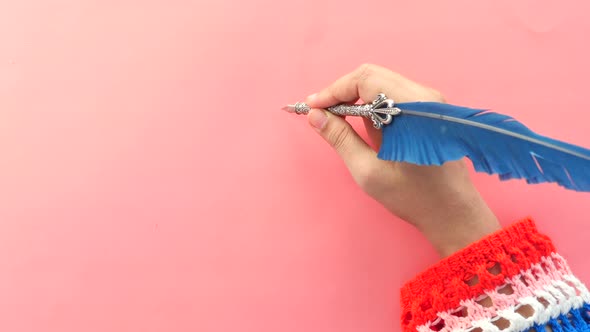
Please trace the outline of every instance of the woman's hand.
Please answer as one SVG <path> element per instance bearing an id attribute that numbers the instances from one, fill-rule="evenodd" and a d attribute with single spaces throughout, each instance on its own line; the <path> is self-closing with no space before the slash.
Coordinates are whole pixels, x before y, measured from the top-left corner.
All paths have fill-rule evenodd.
<path id="1" fill-rule="evenodd" d="M 373 65 L 362 65 L 356 70 L 342 77 L 318 93 L 308 97 L 306 103 L 314 109 L 308 115 L 309 122 L 316 130 L 335 150 L 343 160 L 356 182 L 366 193 L 386 207 L 392 213 L 416 226 L 429 240 L 443 257 L 500 228 L 498 221 L 481 197 L 471 181 L 466 167 L 463 161 L 448 162 L 441 166 L 418 166 L 413 164 L 388 162 L 377 158 L 377 154 L 353 129 L 344 119 L 322 110 L 330 106 L 341 103 L 353 103 L 360 99 L 367 103 L 373 101 L 380 92 L 398 103 L 416 101 L 427 101 L 444 102 L 442 95 L 437 91 L 423 86 L 385 68 Z M 373 127 L 371 121 L 365 118 L 365 126 L 373 143 L 378 149 L 381 142 L 381 132 Z"/>

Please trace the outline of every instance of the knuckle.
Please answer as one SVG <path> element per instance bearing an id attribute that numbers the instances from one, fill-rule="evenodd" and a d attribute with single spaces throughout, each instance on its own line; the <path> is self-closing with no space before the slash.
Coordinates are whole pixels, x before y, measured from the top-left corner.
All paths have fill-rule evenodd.
<path id="1" fill-rule="evenodd" d="M 367 164 L 369 165 L 363 165 L 358 171 L 356 178 L 357 183 L 364 191 L 369 192 L 373 192 L 379 188 L 375 188 L 380 185 L 381 182 L 379 178 L 378 174 L 380 174 L 380 169 L 372 163 Z"/>
<path id="2" fill-rule="evenodd" d="M 360 65 L 358 69 L 357 70 L 357 80 L 360 82 L 366 81 L 368 78 L 374 74 L 376 66 L 373 64 L 367 63 L 363 63 L 365 64 Z"/>
<path id="3" fill-rule="evenodd" d="M 437 101 L 441 102 L 445 102 L 445 98 L 443 94 L 439 91 L 435 89 L 430 89 L 431 95 L 432 93 L 432 98 L 436 100 Z"/>
<path id="4" fill-rule="evenodd" d="M 347 143 L 349 139 L 350 135 L 348 128 L 345 126 L 339 126 L 334 128 L 329 132 L 328 136 L 328 140 L 332 146 L 335 150 L 340 151 L 346 149 Z"/>

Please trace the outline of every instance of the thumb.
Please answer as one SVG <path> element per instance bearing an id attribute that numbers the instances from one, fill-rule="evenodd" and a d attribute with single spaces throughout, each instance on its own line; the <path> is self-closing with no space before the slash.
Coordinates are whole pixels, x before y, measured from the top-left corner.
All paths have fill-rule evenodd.
<path id="1" fill-rule="evenodd" d="M 335 115 L 320 109 L 312 109 L 308 115 L 308 120 L 310 124 L 320 135 L 328 143 L 331 145 L 351 170 L 353 169 L 355 165 L 367 163 L 367 158 L 375 158 L 375 153 L 370 147 L 354 130 L 350 124 L 341 117 Z"/>

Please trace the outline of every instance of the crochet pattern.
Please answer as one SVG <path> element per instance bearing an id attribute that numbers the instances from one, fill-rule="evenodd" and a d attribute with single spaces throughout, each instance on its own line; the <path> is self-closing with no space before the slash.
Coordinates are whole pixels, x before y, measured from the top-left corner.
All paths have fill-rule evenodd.
<path id="1" fill-rule="evenodd" d="M 543 258 L 541 263 L 533 265 L 528 271 L 507 280 L 506 284 L 491 291 L 486 291 L 484 295 L 474 299 L 462 301 L 460 307 L 452 311 L 437 313 L 438 318 L 433 322 L 419 326 L 417 330 L 421 332 L 429 332 L 444 324 L 439 330 L 443 332 L 458 331 L 472 331 L 480 328 L 485 331 L 521 331 L 540 324 L 546 324 L 552 318 L 556 318 L 562 314 L 567 314 L 570 310 L 583 308 L 584 303 L 590 302 L 590 294 L 586 288 L 569 270 L 565 264 L 565 259 L 554 253 L 550 258 Z M 496 322 L 503 322 L 503 318 L 510 324 L 505 329 L 501 329 L 502 325 Z"/>
<path id="2" fill-rule="evenodd" d="M 560 331 L 572 325 L 571 331 L 586 331 L 588 327 L 587 307 L 590 302 L 590 294 L 585 286 L 573 275 L 564 259 L 556 253 L 550 240 L 538 232 L 532 220 L 525 219 L 477 242 L 441 261 L 406 284 L 402 290 L 402 303 L 403 309 L 402 324 L 405 331 L 429 332 L 434 331 L 446 332 L 455 331 L 483 332 L 491 331 L 496 332 L 523 331 L 534 329 L 545 332 L 545 325 L 553 326 L 553 331 Z"/>

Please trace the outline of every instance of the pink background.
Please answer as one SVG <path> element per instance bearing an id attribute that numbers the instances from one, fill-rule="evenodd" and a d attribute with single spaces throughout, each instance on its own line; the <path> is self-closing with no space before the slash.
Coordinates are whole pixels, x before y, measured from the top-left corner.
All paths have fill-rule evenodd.
<path id="1" fill-rule="evenodd" d="M 590 28 L 588 1 L 538 0 L 389 1 L 369 0 L 349 5 L 342 1 L 212 0 L 208 1 L 154 0 L 20 0 L 0 2 L 0 331 L 258 331 L 370 331 L 398 331 L 398 290 L 407 279 L 437 260 L 431 247 L 411 228 L 390 215 L 356 188 L 339 159 L 301 118 L 280 112 L 280 107 L 312 93 L 364 62 L 378 63 L 444 92 L 451 102 L 476 107 L 489 107 L 515 116 L 540 133 L 590 147 L 588 86 L 590 50 L 587 45 Z M 505 225 L 530 213 L 553 238 L 581 279 L 590 283 L 590 266 L 587 262 L 589 195 L 569 192 L 552 185 L 526 186 L 521 181 L 500 183 L 495 177 L 473 174 L 483 194 Z"/>

